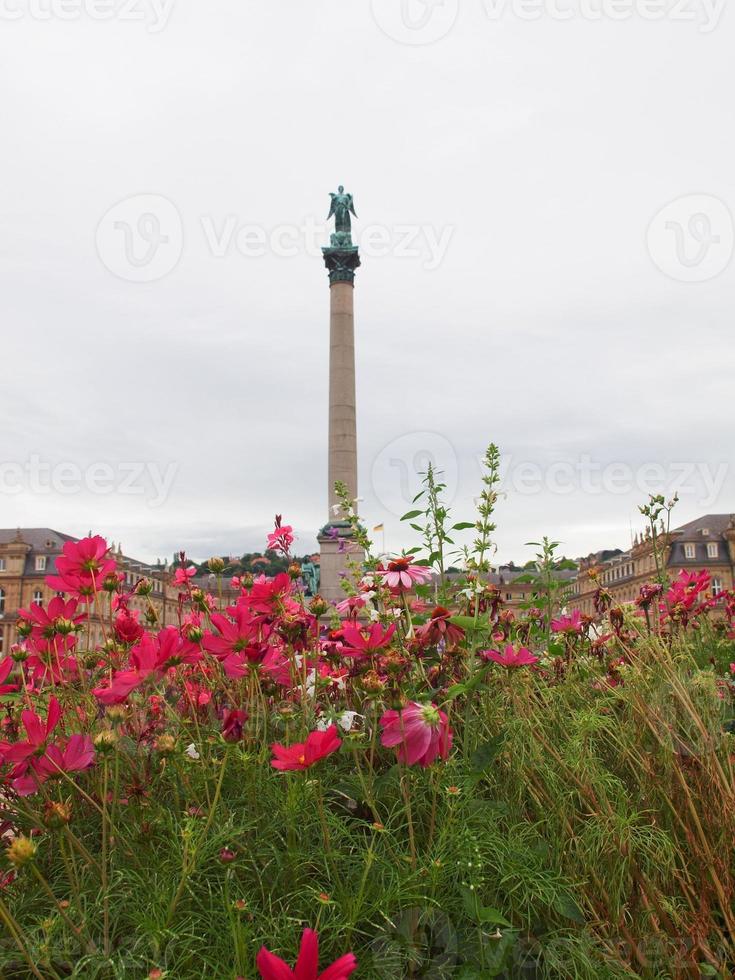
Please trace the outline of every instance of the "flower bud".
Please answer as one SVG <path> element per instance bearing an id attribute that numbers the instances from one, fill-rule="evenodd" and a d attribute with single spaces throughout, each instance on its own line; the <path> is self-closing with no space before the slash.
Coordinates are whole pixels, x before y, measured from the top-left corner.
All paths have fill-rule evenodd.
<path id="1" fill-rule="evenodd" d="M 311 600 L 309 604 L 309 609 L 312 614 L 319 617 L 325 614 L 328 608 L 328 604 L 321 595 L 317 594 Z"/>
<path id="2" fill-rule="evenodd" d="M 225 561 L 220 557 L 210 557 L 207 563 L 208 568 L 212 573 L 219 574 L 223 572 L 225 568 Z"/>
<path id="3" fill-rule="evenodd" d="M 13 644 L 10 649 L 10 655 L 12 660 L 16 663 L 23 663 L 29 657 L 29 651 L 19 644 Z"/>
<path id="4" fill-rule="evenodd" d="M 44 813 L 44 825 L 49 829 L 60 829 L 71 821 L 72 808 L 70 802 L 58 802 L 49 800 L 45 802 Z"/>
<path id="5" fill-rule="evenodd" d="M 6 850 L 6 856 L 8 860 L 15 868 L 19 868 L 33 859 L 36 853 L 36 845 L 29 837 L 23 836 L 16 837 Z"/>
<path id="6" fill-rule="evenodd" d="M 385 688 L 385 684 L 376 671 L 372 670 L 366 673 L 362 679 L 362 685 L 365 691 L 370 694 L 380 694 Z"/>
<path id="7" fill-rule="evenodd" d="M 153 584 L 150 579 L 143 578 L 136 584 L 135 593 L 140 596 L 147 596 L 151 594 L 153 590 Z"/>
<path id="8" fill-rule="evenodd" d="M 118 736 L 116 732 L 108 729 L 104 729 L 97 734 L 93 739 L 93 743 L 95 750 L 103 754 L 113 751 L 117 744 Z"/>
<path id="9" fill-rule="evenodd" d="M 106 709 L 105 718 L 114 726 L 119 726 L 124 722 L 127 716 L 127 708 L 123 705 L 111 705 Z"/>
<path id="10" fill-rule="evenodd" d="M 176 739 L 171 735 L 167 734 L 163 734 L 156 740 L 155 747 L 158 752 L 162 755 L 170 755 L 176 750 Z"/>

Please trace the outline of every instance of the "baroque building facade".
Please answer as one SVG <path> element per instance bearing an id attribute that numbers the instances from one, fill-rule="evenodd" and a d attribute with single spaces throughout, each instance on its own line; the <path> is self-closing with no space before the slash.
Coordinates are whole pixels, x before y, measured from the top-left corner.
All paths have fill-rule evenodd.
<path id="1" fill-rule="evenodd" d="M 46 585 L 46 576 L 56 574 L 56 558 L 61 555 L 64 544 L 78 538 L 47 528 L 20 528 L 16 529 L 0 529 L 0 656 L 7 652 L 16 640 L 16 625 L 19 611 L 33 604 L 46 606 L 57 593 Z M 141 578 L 151 581 L 152 590 L 148 596 L 132 596 L 128 608 L 139 611 L 141 623 L 145 622 L 145 612 L 151 605 L 161 626 L 176 621 L 178 589 L 173 585 L 169 567 L 165 562 L 153 565 L 124 556 L 120 546 L 112 546 L 112 553 L 117 562 L 118 570 L 124 577 L 123 588 L 130 593 Z M 93 614 L 90 627 L 90 642 L 94 644 L 102 642 L 108 621 L 103 622 L 99 615 Z"/>
<path id="2" fill-rule="evenodd" d="M 658 546 L 667 575 L 671 579 L 676 578 L 682 569 L 688 572 L 707 571 L 711 577 L 711 594 L 717 595 L 726 590 L 732 590 L 735 582 L 735 515 L 709 514 L 694 520 L 659 537 Z M 578 573 L 571 587 L 570 605 L 589 615 L 594 615 L 594 596 L 598 587 L 602 587 L 611 593 L 615 604 L 631 602 L 638 596 L 641 586 L 656 579 L 656 563 L 653 540 L 650 530 L 634 537 L 632 546 L 627 552 L 617 549 L 594 553 L 580 560 Z M 591 571 L 596 574 L 596 578 L 590 576 Z"/>

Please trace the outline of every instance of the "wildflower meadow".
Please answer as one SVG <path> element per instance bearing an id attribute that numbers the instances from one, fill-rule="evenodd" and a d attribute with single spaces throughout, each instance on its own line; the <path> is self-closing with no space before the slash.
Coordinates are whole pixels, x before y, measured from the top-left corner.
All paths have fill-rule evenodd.
<path id="1" fill-rule="evenodd" d="M 211 559 L 212 593 L 195 587 L 195 568 L 183 554 L 174 575 L 180 592 L 177 622 L 158 623 L 146 580 L 126 584 L 102 536 L 67 543 L 48 584 L 59 594 L 47 605 L 22 609 L 17 642 L 0 661 L 0 834 L 0 975 L 4 978 L 174 978 L 178 980 L 342 980 L 354 978 L 730 978 L 735 972 L 735 797 L 733 725 L 735 594 L 712 595 L 707 573 L 685 573 L 669 582 L 662 562 L 634 603 L 617 607 L 602 585 L 596 595 L 597 617 L 581 615 L 567 593 L 554 540 L 539 542 L 524 610 L 511 612 L 488 579 L 498 499 L 499 451 L 488 448 L 477 513 L 462 521 L 448 514 L 440 475 L 428 469 L 422 492 L 405 519 L 416 531 L 417 546 L 405 555 L 378 556 L 345 491 L 342 517 L 352 525 L 345 597 L 334 607 L 302 591 L 290 527 L 278 519 L 267 545 L 288 561 L 288 572 L 231 580 L 224 559 Z M 667 505 L 656 497 L 643 508 L 655 534 Z M 104 624 L 104 642 L 91 642 L 91 615 Z"/>

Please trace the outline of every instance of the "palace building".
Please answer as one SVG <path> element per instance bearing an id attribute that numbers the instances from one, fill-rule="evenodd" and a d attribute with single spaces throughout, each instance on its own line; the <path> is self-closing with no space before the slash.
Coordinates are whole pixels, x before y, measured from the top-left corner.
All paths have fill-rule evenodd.
<path id="1" fill-rule="evenodd" d="M 21 528 L 17 529 L 0 529 L 0 656 L 8 651 L 15 640 L 18 609 L 27 608 L 32 604 L 47 606 L 56 593 L 45 584 L 46 576 L 56 574 L 55 562 L 66 542 L 79 540 L 71 536 L 46 528 Z M 150 602 L 161 626 L 176 621 L 176 614 L 178 590 L 171 582 L 172 577 L 167 563 L 149 564 L 124 556 L 121 547 L 112 545 L 112 553 L 124 578 L 124 588 L 131 592 L 139 580 L 145 578 L 151 582 L 152 590 L 149 596 L 132 596 L 128 608 L 140 611 L 141 624 L 145 622 L 144 614 Z M 103 624 L 98 615 L 92 615 L 90 641 L 95 644 L 103 641 Z"/>
<path id="2" fill-rule="evenodd" d="M 711 575 L 711 591 L 713 595 L 732 589 L 735 581 L 735 515 L 715 514 L 701 517 L 659 537 L 658 543 L 666 573 L 670 579 L 676 578 L 682 569 L 691 572 L 705 570 Z M 647 531 L 635 536 L 632 547 L 627 552 L 618 549 L 598 552 L 580 560 L 578 573 L 572 585 L 570 604 L 585 614 L 594 615 L 594 596 L 598 587 L 603 587 L 611 593 L 615 604 L 631 602 L 638 596 L 641 586 L 656 579 L 656 563 L 651 532 Z M 596 580 L 590 577 L 591 570 L 598 572 Z"/>

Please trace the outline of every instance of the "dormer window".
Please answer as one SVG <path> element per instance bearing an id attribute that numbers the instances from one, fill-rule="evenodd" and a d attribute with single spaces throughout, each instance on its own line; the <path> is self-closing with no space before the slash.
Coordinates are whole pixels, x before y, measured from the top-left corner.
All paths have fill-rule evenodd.
<path id="1" fill-rule="evenodd" d="M 686 543 L 684 546 L 684 554 L 686 559 L 690 560 L 694 560 L 696 557 L 696 546 L 691 543 Z"/>
<path id="2" fill-rule="evenodd" d="M 717 542 L 707 542 L 707 557 L 711 559 L 716 559 L 719 555 L 719 550 Z"/>
<path id="3" fill-rule="evenodd" d="M 47 560 L 46 556 L 36 556 L 35 561 L 35 571 L 45 571 L 47 566 Z"/>
<path id="4" fill-rule="evenodd" d="M 702 535 L 705 536 L 709 536 L 710 532 L 708 528 L 702 528 L 701 531 Z"/>

